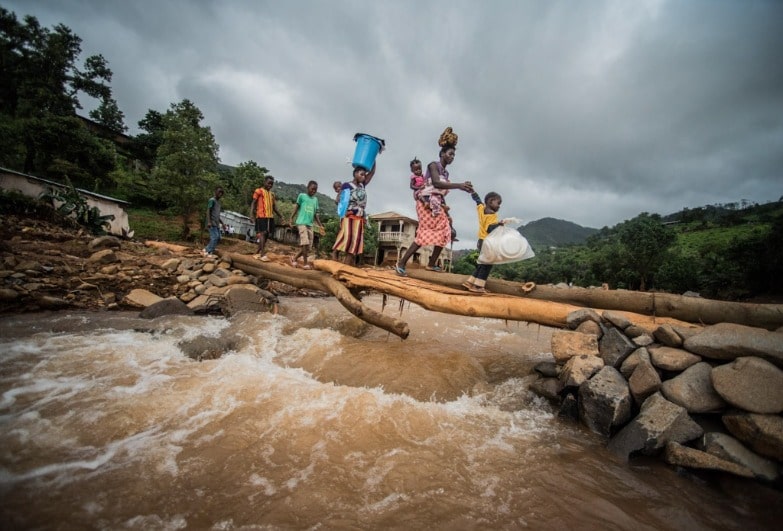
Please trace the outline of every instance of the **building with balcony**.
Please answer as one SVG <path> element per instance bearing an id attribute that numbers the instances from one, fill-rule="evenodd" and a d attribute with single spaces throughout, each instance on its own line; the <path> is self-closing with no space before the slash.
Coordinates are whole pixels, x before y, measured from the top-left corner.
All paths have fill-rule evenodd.
<path id="1" fill-rule="evenodd" d="M 376 225 L 378 229 L 378 248 L 372 260 L 373 265 L 384 266 L 393 266 L 398 259 L 413 244 L 418 223 L 415 219 L 393 212 L 384 212 L 384 213 L 369 215 L 369 222 Z M 433 249 L 432 245 L 418 249 L 408 264 L 415 263 L 424 266 L 429 262 Z M 451 248 L 444 248 L 436 264 L 448 271 L 451 267 L 452 253 Z"/>

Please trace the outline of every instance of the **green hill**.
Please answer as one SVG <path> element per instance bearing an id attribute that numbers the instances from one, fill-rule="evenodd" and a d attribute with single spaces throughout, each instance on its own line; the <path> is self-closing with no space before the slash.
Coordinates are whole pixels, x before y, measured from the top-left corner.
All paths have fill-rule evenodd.
<path id="1" fill-rule="evenodd" d="M 535 251 L 544 248 L 585 243 L 588 237 L 598 232 L 598 229 L 583 227 L 572 222 L 553 218 L 547 217 L 529 223 L 519 228 L 520 233 L 526 238 Z"/>

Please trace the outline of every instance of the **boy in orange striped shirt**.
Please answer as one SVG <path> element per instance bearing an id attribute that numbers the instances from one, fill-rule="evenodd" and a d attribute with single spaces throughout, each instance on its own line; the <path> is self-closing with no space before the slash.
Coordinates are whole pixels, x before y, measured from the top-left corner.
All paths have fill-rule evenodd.
<path id="1" fill-rule="evenodd" d="M 253 257 L 265 261 L 269 261 L 268 257 L 262 254 L 267 240 L 270 236 L 274 234 L 275 226 L 275 215 L 282 218 L 281 214 L 277 211 L 275 196 L 271 190 L 274 183 L 274 176 L 266 176 L 262 187 L 255 190 L 250 210 L 250 217 L 255 219 L 255 226 L 258 247 L 257 252 Z"/>

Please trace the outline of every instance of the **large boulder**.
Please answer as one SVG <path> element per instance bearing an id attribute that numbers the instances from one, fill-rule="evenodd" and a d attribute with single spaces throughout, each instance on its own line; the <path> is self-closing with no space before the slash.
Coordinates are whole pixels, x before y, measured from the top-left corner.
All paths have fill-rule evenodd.
<path id="1" fill-rule="evenodd" d="M 619 431 L 609 442 L 608 449 L 614 454 L 626 459 L 632 454 L 638 452 L 650 455 L 655 453 L 665 446 L 670 441 L 683 443 L 697 438 L 703 434 L 702 428 L 692 420 L 684 408 L 667 400 L 659 393 L 655 393 L 643 403 L 639 415 Z"/>
<path id="2" fill-rule="evenodd" d="M 604 366 L 594 377 L 580 385 L 578 393 L 579 417 L 584 424 L 593 431 L 608 438 L 612 433 L 613 429 L 623 425 L 630 419 L 631 415 L 632 400 L 627 382 L 616 368 L 609 366 Z"/>
<path id="3" fill-rule="evenodd" d="M 711 372 L 711 379 L 713 386 L 718 394 L 731 405 L 750 412 L 763 414 L 770 413 L 780 413 L 783 409 L 783 371 L 769 362 L 757 357 L 741 357 L 730 363 L 713 368 Z"/>
<path id="4" fill-rule="evenodd" d="M 663 382 L 661 389 L 663 396 L 676 404 L 683 406 L 691 413 L 705 413 L 721 411 L 726 407 L 726 403 L 714 389 L 711 380 L 711 372 L 712 368 L 707 362 L 701 362 L 692 366 L 674 378 Z"/>
<path id="5" fill-rule="evenodd" d="M 779 461 L 783 461 L 783 417 L 776 415 L 766 415 L 750 413 L 739 411 L 732 411 L 721 416 L 723 423 L 732 435 L 749 446 L 754 451 L 764 456 L 770 457 Z"/>
<path id="6" fill-rule="evenodd" d="M 194 315 L 195 312 L 182 301 L 176 298 L 167 298 L 154 303 L 143 309 L 139 314 L 139 318 L 152 319 L 166 315 Z"/>
<path id="7" fill-rule="evenodd" d="M 778 366 L 783 368 L 783 343 L 779 333 L 768 331 L 764 329 L 751 327 L 732 323 L 720 323 L 708 327 L 696 335 L 688 338 L 684 341 L 684 347 L 689 351 L 711 359 L 730 360 L 743 356 L 758 356 Z"/>

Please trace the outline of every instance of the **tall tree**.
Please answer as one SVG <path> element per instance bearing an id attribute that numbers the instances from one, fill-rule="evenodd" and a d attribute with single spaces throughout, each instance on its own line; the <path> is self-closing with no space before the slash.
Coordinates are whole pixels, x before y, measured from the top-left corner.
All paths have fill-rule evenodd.
<path id="1" fill-rule="evenodd" d="M 665 252 L 675 240 L 676 236 L 673 230 L 662 223 L 661 216 L 644 212 L 635 218 L 624 222 L 616 227 L 621 247 L 621 257 L 628 269 L 633 272 L 638 281 L 640 290 L 645 291 L 648 287 L 651 276 L 662 264 L 666 256 Z"/>
<path id="2" fill-rule="evenodd" d="M 190 227 L 195 213 L 202 211 L 218 182 L 217 169 L 219 148 L 209 127 L 202 126 L 203 114 L 193 103 L 186 99 L 171 106 L 170 110 L 163 116 L 163 139 L 158 149 L 151 181 L 151 188 L 157 198 L 182 217 L 182 237 L 188 240 L 191 231 Z"/>
<path id="3" fill-rule="evenodd" d="M 116 105 L 111 94 L 110 84 L 112 73 L 103 57 L 98 55 L 88 57 L 81 68 L 76 64 L 81 51 L 81 39 L 62 23 L 51 30 L 41 27 L 36 17 L 26 16 L 21 23 L 14 13 L 0 7 L 0 128 L 3 138 L 0 142 L 0 163 L 26 172 L 42 174 L 59 179 L 70 174 L 78 182 L 104 179 L 113 166 L 113 160 L 95 136 L 88 132 L 76 116 L 76 110 L 82 108 L 78 98 L 80 93 L 100 100 L 107 109 Z"/>
<path id="4" fill-rule="evenodd" d="M 262 186 L 265 177 L 269 174 L 269 170 L 263 166 L 259 166 L 255 161 L 251 160 L 240 163 L 227 182 L 227 191 L 226 196 L 223 201 L 226 209 L 234 210 L 243 214 L 247 214 L 251 202 L 254 190 Z"/>

